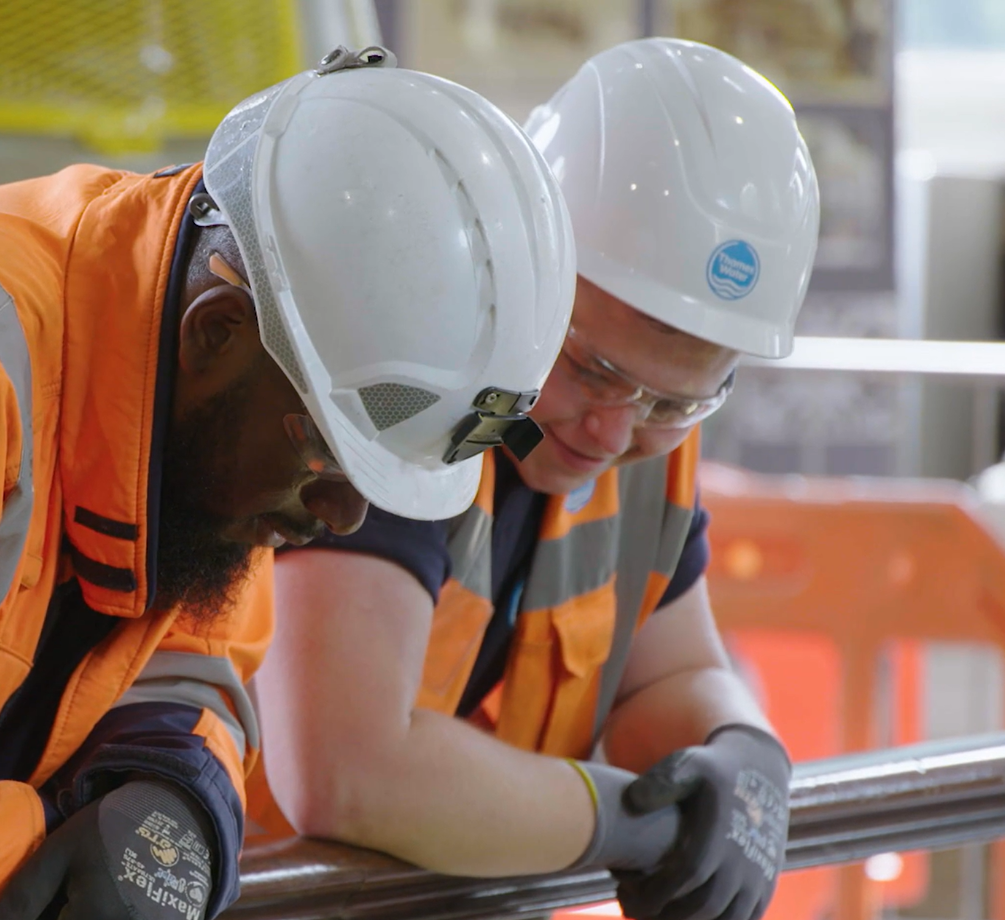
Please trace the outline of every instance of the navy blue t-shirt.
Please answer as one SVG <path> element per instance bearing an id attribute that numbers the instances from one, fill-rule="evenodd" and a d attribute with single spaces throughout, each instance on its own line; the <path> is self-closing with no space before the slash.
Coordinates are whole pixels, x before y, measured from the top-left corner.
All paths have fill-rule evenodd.
<path id="1" fill-rule="evenodd" d="M 469 715 L 502 677 L 513 631 L 510 600 L 528 572 L 548 496 L 526 487 L 512 462 L 500 451 L 495 454 L 496 470 L 492 538 L 492 596 L 494 611 L 470 678 L 457 710 L 458 715 Z M 447 521 L 415 521 L 399 517 L 372 507 L 362 527 L 353 535 L 341 536 L 327 533 L 309 546 L 370 554 L 393 561 L 412 573 L 429 593 L 435 605 L 450 573 Z M 696 499 L 692 521 L 678 565 L 659 606 L 679 598 L 696 583 L 708 566 L 707 512 Z M 295 551 L 296 547 L 284 547 L 282 552 Z"/>

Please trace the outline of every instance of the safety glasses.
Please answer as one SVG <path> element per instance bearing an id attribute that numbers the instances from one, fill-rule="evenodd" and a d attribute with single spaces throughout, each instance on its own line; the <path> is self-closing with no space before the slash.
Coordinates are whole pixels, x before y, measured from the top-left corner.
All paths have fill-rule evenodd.
<path id="1" fill-rule="evenodd" d="M 326 442 L 321 432 L 307 413 L 291 413 L 284 416 L 283 422 L 285 430 L 294 448 L 307 468 L 320 479 L 339 481 L 346 481 L 347 477 Z M 218 251 L 212 251 L 208 260 L 209 271 L 218 278 L 243 290 L 253 299 L 251 287 Z"/>
<path id="2" fill-rule="evenodd" d="M 575 382 L 591 403 L 606 406 L 620 406 L 631 405 L 637 408 L 639 426 L 657 429 L 678 429 L 691 427 L 706 419 L 720 408 L 732 391 L 735 383 L 735 371 L 730 373 L 717 392 L 710 396 L 696 398 L 656 391 L 640 383 L 615 365 L 591 350 L 574 327 L 570 326 L 561 353 L 565 361 L 567 377 Z"/>

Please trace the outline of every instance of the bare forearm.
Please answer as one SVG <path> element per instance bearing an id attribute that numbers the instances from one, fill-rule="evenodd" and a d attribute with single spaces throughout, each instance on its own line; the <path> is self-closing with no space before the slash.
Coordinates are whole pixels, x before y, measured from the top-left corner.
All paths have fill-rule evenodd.
<path id="1" fill-rule="evenodd" d="M 392 562 L 373 556 L 308 549 L 282 558 L 277 570 L 277 607 L 281 624 L 258 678 L 266 766 L 275 799 L 298 831 L 378 849 L 427 868 L 447 873 L 490 876 L 545 872 L 567 866 L 586 850 L 594 829 L 594 807 L 584 780 L 564 761 L 519 751 L 450 716 L 415 709 L 433 613 L 431 597 L 413 576 Z"/>
<path id="2" fill-rule="evenodd" d="M 585 850 L 593 832 L 594 810 L 586 785 L 573 768 L 560 759 L 524 752 L 502 743 L 460 721 L 419 709 L 401 743 L 377 757 L 352 758 L 367 769 L 334 763 L 322 773 L 331 780 L 322 784 L 314 777 L 284 775 L 285 794 L 288 815 L 300 832 L 378 849 L 433 870 L 458 875 L 497 876 L 551 872 L 568 866 Z M 299 770 L 311 769 L 302 760 Z"/>
<path id="3" fill-rule="evenodd" d="M 771 727 L 750 692 L 734 672 L 722 667 L 710 667 L 672 674 L 640 689 L 617 706 L 609 717 L 604 735 L 604 749 L 608 761 L 617 766 L 637 772 L 643 772 L 674 750 L 703 742 L 716 727 L 732 723 L 745 723 L 770 731 Z"/>

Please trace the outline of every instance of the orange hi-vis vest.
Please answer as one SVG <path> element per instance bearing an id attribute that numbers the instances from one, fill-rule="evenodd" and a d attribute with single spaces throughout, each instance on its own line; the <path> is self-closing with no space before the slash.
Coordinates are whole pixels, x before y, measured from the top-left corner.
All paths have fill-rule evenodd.
<path id="1" fill-rule="evenodd" d="M 239 847 L 244 775 L 258 745 L 257 725 L 243 686 L 261 661 L 272 629 L 271 552 L 263 554 L 234 611 L 212 623 L 192 624 L 177 611 L 148 610 L 149 578 L 155 559 L 154 508 L 147 508 L 156 431 L 165 431 L 171 392 L 159 370 L 176 360 L 161 323 L 178 233 L 189 197 L 202 175 L 198 166 L 146 176 L 82 165 L 48 177 L 0 186 L 0 457 L 4 462 L 0 517 L 0 717 L 8 702 L 30 709 L 33 700 L 15 695 L 36 668 L 43 626 L 65 587 L 78 583 L 84 610 L 111 618 L 107 633 L 84 655 L 68 679 L 32 775 L 17 780 L 0 776 L 0 887 L 46 835 L 46 815 L 39 791 L 83 746 L 101 719 L 126 719 L 139 707 L 177 708 L 192 725 L 179 729 L 221 805 L 209 808 L 223 846 Z M 237 852 L 221 852 L 220 899 L 236 897 Z"/>
<path id="2" fill-rule="evenodd" d="M 523 749 L 552 755 L 588 758 L 612 706 L 634 633 L 657 606 L 676 568 L 693 515 L 700 432 L 696 428 L 672 454 L 609 470 L 594 481 L 591 495 L 582 490 L 548 499 L 522 597 L 522 604 L 502 681 L 482 707 L 498 738 Z M 491 600 L 491 535 L 495 476 L 493 456 L 487 453 L 476 504 L 453 522 L 449 542 L 452 572 L 435 609 L 418 706 L 453 715 L 468 682 L 493 611 Z"/>

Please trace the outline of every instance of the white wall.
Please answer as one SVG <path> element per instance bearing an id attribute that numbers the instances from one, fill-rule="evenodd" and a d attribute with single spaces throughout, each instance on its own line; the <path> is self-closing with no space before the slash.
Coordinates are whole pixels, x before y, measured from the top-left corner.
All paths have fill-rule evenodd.
<path id="1" fill-rule="evenodd" d="M 895 66 L 898 149 L 903 150 L 927 150 L 934 156 L 938 172 L 977 175 L 1005 175 L 1005 52 L 971 51 L 919 51 L 899 52 Z"/>

